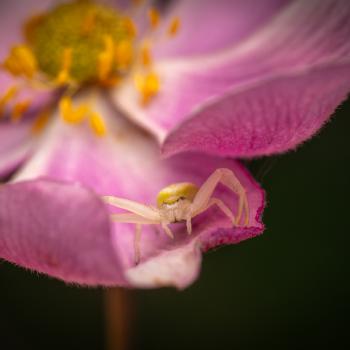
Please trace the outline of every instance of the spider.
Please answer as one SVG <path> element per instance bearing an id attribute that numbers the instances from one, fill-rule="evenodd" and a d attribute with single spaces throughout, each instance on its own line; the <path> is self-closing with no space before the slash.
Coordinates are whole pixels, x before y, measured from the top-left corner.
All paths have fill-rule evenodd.
<path id="1" fill-rule="evenodd" d="M 132 223 L 136 224 L 136 229 L 134 241 L 135 263 L 138 264 L 141 256 L 140 248 L 141 230 L 141 226 L 145 224 L 159 224 L 167 235 L 173 240 L 174 236 L 168 225 L 172 223 L 186 222 L 187 231 L 190 235 L 192 231 L 192 218 L 207 210 L 211 206 L 216 205 L 230 220 L 234 226 L 239 225 L 243 219 L 243 225 L 247 227 L 249 220 L 249 209 L 247 197 L 245 190 L 237 178 L 232 170 L 225 168 L 219 168 L 214 171 L 202 185 L 200 188 L 191 183 L 177 183 L 167 186 L 158 193 L 157 200 L 157 208 L 126 199 L 112 196 L 102 196 L 102 199 L 107 203 L 116 207 L 130 211 L 126 213 L 111 214 L 112 220 L 121 223 Z M 220 182 L 234 192 L 239 198 L 236 218 L 233 214 L 230 208 L 221 200 L 212 196 L 215 189 Z"/>

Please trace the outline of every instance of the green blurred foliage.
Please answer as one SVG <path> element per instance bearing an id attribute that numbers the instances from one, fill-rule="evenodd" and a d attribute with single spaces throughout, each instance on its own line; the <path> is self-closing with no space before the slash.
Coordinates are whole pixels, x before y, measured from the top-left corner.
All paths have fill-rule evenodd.
<path id="1" fill-rule="evenodd" d="M 247 165 L 262 183 L 267 192 L 268 205 L 264 217 L 267 229 L 260 237 L 206 254 L 200 279 L 191 287 L 183 292 L 170 289 L 131 292 L 134 300 L 136 312 L 133 341 L 135 349 L 257 349 L 296 349 L 307 346 L 313 348 L 344 348 L 348 337 L 350 284 L 348 280 L 350 261 L 348 252 L 349 246 L 350 152 L 349 142 L 350 124 L 350 101 L 339 108 L 336 115 L 318 135 L 294 152 L 273 158 L 251 161 Z M 0 349 L 53 349 L 103 349 L 105 345 L 104 335 L 103 290 L 76 288 L 23 270 L 3 262 L 0 266 L 0 332 L 1 338 Z"/>

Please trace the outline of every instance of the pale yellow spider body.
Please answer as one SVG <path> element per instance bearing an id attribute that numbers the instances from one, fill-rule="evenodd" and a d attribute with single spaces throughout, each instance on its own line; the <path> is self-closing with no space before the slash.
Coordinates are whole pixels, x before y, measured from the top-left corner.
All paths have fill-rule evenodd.
<path id="1" fill-rule="evenodd" d="M 214 171 L 203 184 L 199 189 L 196 185 L 186 182 L 173 184 L 164 188 L 158 193 L 157 200 L 157 208 L 122 198 L 111 196 L 102 196 L 103 200 L 107 203 L 114 206 L 129 211 L 125 213 L 111 214 L 112 221 L 123 223 L 132 223 L 136 224 L 135 245 L 135 262 L 138 263 L 141 255 L 140 251 L 141 225 L 148 224 L 157 224 L 161 225 L 165 232 L 170 238 L 175 238 L 168 225 L 172 223 L 185 222 L 188 234 L 192 233 L 192 226 L 191 222 L 192 218 L 203 212 L 213 205 L 217 205 L 222 212 L 228 217 L 234 226 L 240 225 L 242 220 L 245 227 L 249 222 L 249 209 L 247 196 L 244 188 L 231 169 L 221 168 Z M 233 214 L 231 209 L 220 199 L 213 197 L 213 193 L 218 183 L 222 183 L 238 196 L 238 206 L 236 215 Z"/>

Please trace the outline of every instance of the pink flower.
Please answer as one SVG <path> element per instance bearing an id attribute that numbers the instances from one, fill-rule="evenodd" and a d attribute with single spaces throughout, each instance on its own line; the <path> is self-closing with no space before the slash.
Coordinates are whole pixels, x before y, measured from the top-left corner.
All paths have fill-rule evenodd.
<path id="1" fill-rule="evenodd" d="M 3 178 L 11 174 L 10 181 L 0 187 L 0 258 L 69 282 L 85 285 L 113 285 L 139 287 L 175 286 L 183 289 L 198 277 L 203 252 L 220 245 L 235 243 L 260 234 L 264 229 L 261 219 L 264 203 L 264 192 L 243 167 L 231 157 L 249 157 L 279 153 L 294 148 L 315 133 L 343 100 L 350 89 L 350 6 L 347 0 L 264 0 L 174 1 L 157 11 L 146 4 L 128 8 L 120 1 L 117 12 L 85 0 L 62 6 L 60 1 L 5 2 L 1 6 L 0 25 L 7 36 L 1 37 L 0 54 L 4 69 L 0 72 L 0 174 Z M 141 261 L 135 265 L 134 246 L 134 225 L 110 221 L 112 209 L 103 203 L 100 196 L 111 195 L 153 205 L 160 190 L 171 183 L 190 182 L 200 186 L 216 168 L 228 168 L 234 172 L 245 189 L 249 207 L 249 224 L 235 226 L 217 209 L 211 208 L 193 219 L 193 232 L 189 236 L 183 223 L 173 224 L 174 240 L 166 236 L 158 225 L 144 225 L 141 243 Z M 224 187 L 218 186 L 216 195 L 236 213 L 238 198 Z M 26 40 L 20 35 L 25 23 Z M 135 37 L 134 25 L 139 33 Z"/>

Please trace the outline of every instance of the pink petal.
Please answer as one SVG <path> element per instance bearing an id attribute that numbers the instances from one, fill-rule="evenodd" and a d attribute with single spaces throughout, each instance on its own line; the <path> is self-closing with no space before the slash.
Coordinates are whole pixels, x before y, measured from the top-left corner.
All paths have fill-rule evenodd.
<path id="1" fill-rule="evenodd" d="M 184 289 L 194 281 L 198 276 L 200 272 L 201 252 L 196 240 L 194 240 L 188 244 L 181 246 L 176 249 L 162 251 L 156 256 L 146 261 L 127 270 L 126 274 L 129 281 L 135 286 L 143 288 L 149 288 L 169 286 L 174 285 L 179 289 Z"/>
<path id="2" fill-rule="evenodd" d="M 159 61 L 154 68 L 161 78 L 161 92 L 146 109 L 138 103 L 139 97 L 131 83 L 125 83 L 124 87 L 114 92 L 112 97 L 117 105 L 137 123 L 153 133 L 163 145 L 163 154 L 168 155 L 187 150 L 205 150 L 218 155 L 247 156 L 256 156 L 281 152 L 294 147 L 314 134 L 344 98 L 350 89 L 349 71 L 350 55 L 350 9 L 349 2 L 344 0 L 306 1 L 301 0 L 293 2 L 261 28 L 238 44 L 234 44 L 225 50 L 185 60 L 177 60 Z"/>
<path id="3" fill-rule="evenodd" d="M 183 0 L 179 1 L 174 1 L 172 7 L 170 7 L 168 16 L 161 20 L 166 28 L 175 16 L 179 18 L 181 22 L 180 29 L 175 37 L 168 40 L 163 40 L 155 44 L 153 52 L 158 59 L 199 55 L 213 52 L 238 43 L 258 29 L 277 14 L 284 7 L 292 0 L 218 0 L 214 1 L 210 0 Z M 159 32 L 165 29 L 162 28 Z"/>
<path id="4" fill-rule="evenodd" d="M 0 178 L 2 178 L 9 174 L 24 161 L 29 154 L 32 146 L 33 141 L 31 137 L 31 130 L 30 123 L 11 124 L 9 123 L 0 123 Z"/>
<path id="5" fill-rule="evenodd" d="M 111 118 L 113 112 L 103 99 L 98 99 L 94 107 L 105 119 L 108 125 L 108 136 L 100 139 L 82 126 L 75 127 L 65 124 L 58 118 L 53 123 L 36 154 L 13 181 L 18 182 L 42 176 L 57 180 L 73 182 L 92 189 L 98 195 L 115 195 L 147 204 L 154 204 L 156 196 L 160 189 L 171 183 L 189 181 L 200 186 L 214 170 L 220 167 L 230 168 L 234 171 L 247 191 L 250 208 L 249 226 L 242 228 L 232 228 L 229 220 L 214 208 L 193 219 L 193 234 L 188 237 L 184 224 L 177 224 L 172 228 L 176 236 L 175 240 L 169 239 L 157 225 L 151 226 L 144 225 L 141 246 L 141 263 L 135 267 L 133 246 L 135 227 L 129 224 L 115 224 L 112 239 L 114 249 L 130 285 L 142 287 L 154 287 L 162 285 L 172 285 L 182 289 L 190 284 L 197 276 L 200 269 L 201 252 L 220 244 L 237 243 L 242 240 L 260 234 L 263 230 L 261 216 L 264 203 L 264 193 L 250 176 L 236 161 L 195 154 L 176 156 L 168 160 L 159 159 L 157 146 L 149 136 L 136 129 L 119 117 Z M 219 185 L 216 195 L 225 201 L 235 212 L 237 208 L 237 197 Z M 88 281 L 100 281 L 95 275 Z M 85 239 L 83 230 L 80 239 Z M 119 209 L 110 208 L 112 212 Z"/>
<path id="6" fill-rule="evenodd" d="M 319 130 L 328 119 L 338 105 L 345 99 L 350 88 L 350 81 L 344 77 L 350 76 L 350 65 L 315 70 L 309 73 L 274 79 L 257 85 L 253 84 L 239 92 L 225 96 L 218 102 L 210 105 L 204 110 L 183 122 L 180 126 L 169 134 L 163 145 L 163 153 L 168 156 L 182 151 L 197 150 L 214 154 L 227 155 L 239 157 L 249 157 L 279 153 L 294 148 Z"/>
<path id="7" fill-rule="evenodd" d="M 0 256 L 9 261 L 24 267 L 70 282 L 82 284 L 100 284 L 107 285 L 124 283 L 122 272 L 120 265 L 111 245 L 110 226 L 107 213 L 101 200 L 92 192 L 80 186 L 45 180 L 37 180 L 1 186 L 0 192 Z"/>

